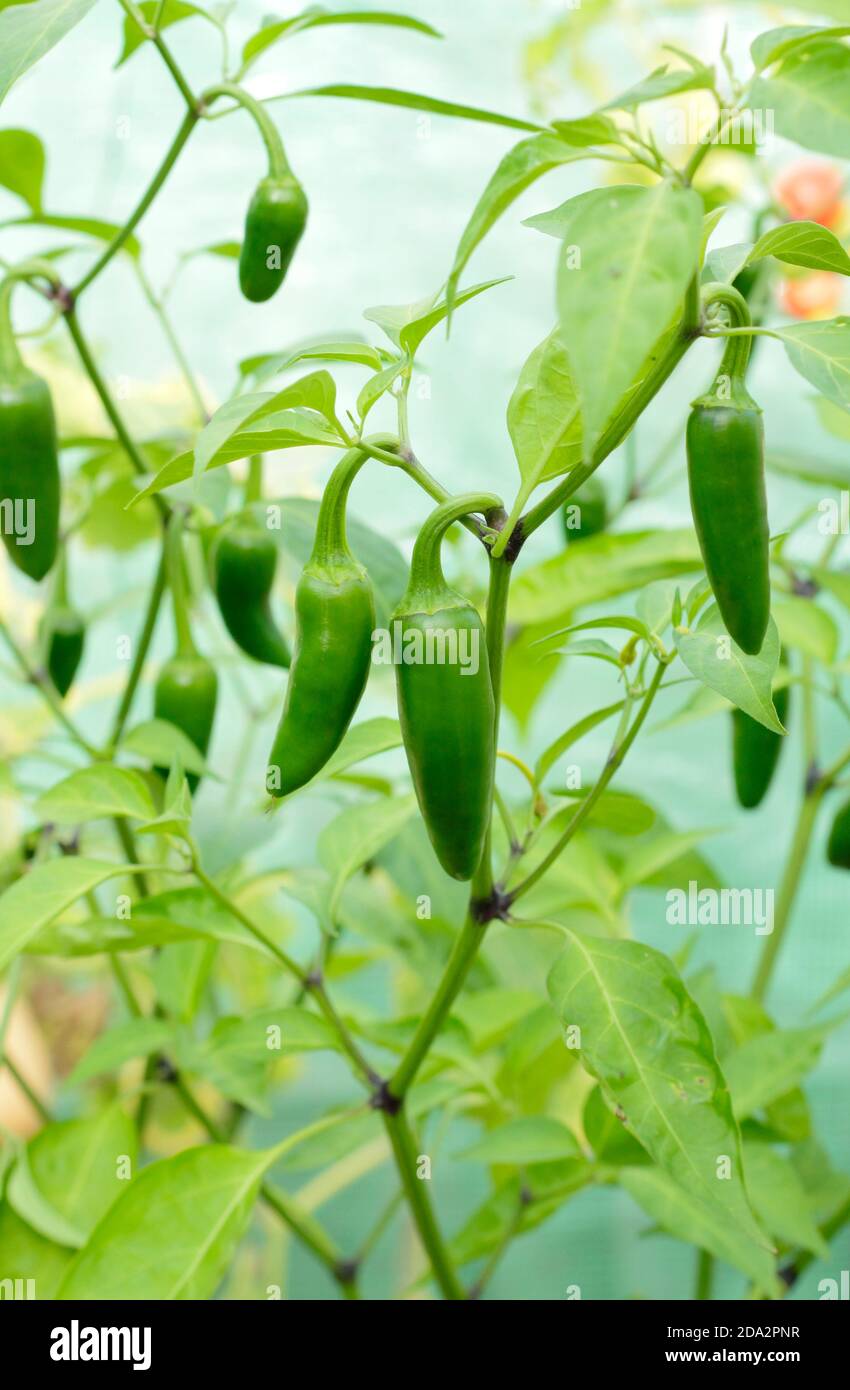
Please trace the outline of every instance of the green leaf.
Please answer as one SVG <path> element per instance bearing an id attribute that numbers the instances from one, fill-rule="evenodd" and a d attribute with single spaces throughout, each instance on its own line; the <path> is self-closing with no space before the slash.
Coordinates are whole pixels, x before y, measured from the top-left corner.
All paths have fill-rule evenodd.
<path id="1" fill-rule="evenodd" d="M 379 716 L 359 723 L 350 728 L 336 752 L 315 777 L 310 785 L 338 775 L 350 768 L 381 753 L 401 746 L 403 740 L 398 720 Z"/>
<path id="2" fill-rule="evenodd" d="M 561 756 L 575 743 L 603 722 L 621 712 L 623 708 L 623 702 L 621 701 L 596 711 L 578 721 L 556 739 L 537 760 L 534 771 L 535 783 L 539 785 Z"/>
<path id="3" fill-rule="evenodd" d="M 124 1191 L 135 1164 L 137 1144 L 135 1128 L 130 1117 L 116 1104 L 91 1117 L 49 1124 L 27 1146 L 25 1167 L 15 1166 L 7 1190 L 7 1198 L 20 1217 L 43 1235 L 76 1248 L 83 1245 L 109 1207 Z M 51 1220 L 52 1230 L 42 1228 L 40 1221 L 49 1210 L 58 1221 Z M 74 1240 L 60 1239 L 63 1222 L 68 1236 L 73 1234 Z M 128 1170 L 123 1178 L 118 1174 L 125 1165 Z"/>
<path id="4" fill-rule="evenodd" d="M 415 796 L 411 795 L 380 800 L 347 808 L 324 828 L 319 837 L 318 852 L 320 861 L 331 876 L 328 907 L 328 915 L 333 922 L 345 883 L 365 863 L 371 859 L 397 835 L 416 812 L 417 804 Z"/>
<path id="5" fill-rule="evenodd" d="M 29 3 L 7 6 L 0 13 L 0 101 L 4 100 L 13 84 L 85 17 L 95 4 L 95 0 L 29 0 Z"/>
<path id="6" fill-rule="evenodd" d="M 808 221 L 794 221 L 769 230 L 758 239 L 748 257 L 748 263 L 752 263 L 764 257 L 770 256 L 789 264 L 850 275 L 850 257 L 842 244 L 833 232 L 817 223 Z"/>
<path id="7" fill-rule="evenodd" d="M 522 571 L 512 586 L 510 616 L 513 622 L 539 625 L 558 622 L 578 608 L 646 587 L 650 582 L 691 573 L 703 567 L 695 536 L 691 529 L 600 534 L 566 548 L 562 553 Z"/>
<path id="8" fill-rule="evenodd" d="M 523 1165 L 552 1161 L 560 1158 L 577 1157 L 580 1153 L 576 1139 L 568 1128 L 558 1120 L 547 1116 L 524 1116 L 507 1122 L 490 1131 L 474 1144 L 460 1153 L 457 1157 L 492 1165 L 498 1164 Z"/>
<path id="9" fill-rule="evenodd" d="M 678 652 L 687 668 L 706 686 L 721 695 L 770 730 L 782 734 L 786 732 L 776 714 L 773 702 L 772 685 L 779 661 L 780 643 L 776 623 L 770 620 L 761 651 L 755 656 L 746 655 L 731 639 L 723 626 L 718 607 L 713 604 L 703 616 L 695 630 L 677 629 L 674 634 Z"/>
<path id="10" fill-rule="evenodd" d="M 705 1250 L 744 1272 L 765 1292 L 778 1293 L 777 1283 L 769 1256 L 729 1222 L 723 1219 L 716 1209 L 700 1202 L 658 1167 L 629 1166 L 620 1170 L 618 1182 L 663 1231 L 689 1244 Z"/>
<path id="11" fill-rule="evenodd" d="M 842 316 L 829 320 L 775 328 L 770 330 L 784 342 L 789 359 L 796 370 L 825 396 L 843 408 L 850 409 L 850 316 Z"/>
<path id="12" fill-rule="evenodd" d="M 261 1010 L 244 1017 L 229 1017 L 218 1020 L 203 1044 L 180 1045 L 177 1056 L 180 1067 L 203 1077 L 215 1086 L 226 1096 L 261 1114 L 271 1114 L 264 1095 L 272 1063 L 279 1057 L 320 1050 L 338 1050 L 339 1044 L 335 1032 L 324 1019 L 300 1007 Z"/>
<path id="13" fill-rule="evenodd" d="M 276 1151 L 247 1152 L 217 1144 L 188 1150 L 146 1166 L 106 1214 L 70 1266 L 56 1295 L 60 1299 L 202 1300 L 211 1298 L 228 1266 L 249 1219 L 265 1171 L 275 1159 Z"/>
<path id="14" fill-rule="evenodd" d="M 287 98 L 314 97 L 328 97 L 367 101 L 376 103 L 429 112 L 436 114 L 533 132 L 544 129 L 538 124 L 482 109 L 388 87 L 379 87 L 350 84 L 332 84 L 285 94 Z"/>
<path id="15" fill-rule="evenodd" d="M 481 196 L 461 237 L 447 284 L 446 296 L 449 306 L 453 306 L 460 277 L 473 252 L 496 222 L 518 197 L 540 177 L 554 168 L 587 157 L 585 153 L 570 147 L 564 138 L 546 132 L 522 141 L 504 156 Z"/>
<path id="16" fill-rule="evenodd" d="M 102 1074 L 116 1071 L 127 1062 L 135 1058 L 147 1057 L 174 1045 L 174 1027 L 168 1022 L 161 1019 L 144 1017 L 130 1019 L 115 1025 L 95 1040 L 73 1071 L 71 1079 L 72 1084 L 80 1084 Z"/>
<path id="17" fill-rule="evenodd" d="M 267 49 L 281 38 L 290 37 L 314 27 L 343 24 L 360 24 L 379 25 L 408 29 L 433 38 L 442 38 L 443 34 L 428 23 L 401 13 L 389 12 L 358 11 L 330 12 L 317 5 L 291 18 L 267 22 L 244 46 L 242 53 L 242 73 Z"/>
<path id="18" fill-rule="evenodd" d="M 754 1208 L 766 1230 L 785 1245 L 807 1249 L 820 1258 L 829 1258 L 829 1248 L 808 1209 L 808 1195 L 799 1176 L 790 1161 L 770 1148 L 768 1144 L 745 1140 L 743 1145 L 748 1184 Z"/>
<path id="19" fill-rule="evenodd" d="M 169 768 L 178 756 L 185 770 L 200 776 L 214 776 L 194 743 L 176 726 L 165 720 L 152 719 L 136 726 L 123 736 L 120 747 L 122 753 L 135 755 L 157 766 Z"/>
<path id="20" fill-rule="evenodd" d="M 122 229 L 120 225 L 100 219 L 73 215 L 49 214 L 42 211 L 30 216 L 10 219 L 0 225 L 10 227 L 37 226 L 73 231 L 109 243 Z M 141 250 L 139 241 L 134 235 L 130 235 L 123 244 L 122 250 L 136 260 L 140 254 Z"/>
<path id="21" fill-rule="evenodd" d="M 709 252 L 706 258 L 701 278 L 703 283 L 718 282 L 731 285 L 751 258 L 752 243 L 740 243 L 718 248 Z"/>
<path id="22" fill-rule="evenodd" d="M 538 483 L 570 471 L 582 461 L 582 424 L 579 403 L 571 372 L 569 357 L 557 328 L 535 349 L 524 364 L 508 405 L 507 423 L 523 483 L 516 505 L 522 507 Z"/>
<path id="23" fill-rule="evenodd" d="M 707 1024 L 670 961 L 660 953 L 637 942 L 587 937 L 568 931 L 566 952 L 555 964 L 549 976 L 549 993 L 564 1028 L 578 1028 L 582 1064 L 597 1080 L 624 1123 L 664 1172 L 737 1241 L 748 1245 L 752 1276 L 765 1285 L 772 1282 L 772 1261 L 750 1207 L 744 1183 L 740 1140 L 725 1079 L 717 1062 Z M 723 1154 L 729 1166 L 722 1181 L 717 1159 Z"/>
<path id="24" fill-rule="evenodd" d="M 326 370 L 317 370 L 275 393 L 258 393 L 253 395 L 233 397 L 218 409 L 201 432 L 195 444 L 193 474 L 196 478 L 212 466 L 215 458 L 224 451 L 228 443 L 239 433 L 271 416 L 291 408 L 303 407 L 322 415 L 334 430 L 336 388 L 333 379 Z"/>
<path id="25" fill-rule="evenodd" d="M 582 1119 L 585 1134 L 597 1159 L 612 1164 L 647 1164 L 650 1157 L 606 1102 L 601 1087 L 596 1084 L 589 1094 L 585 1104 Z"/>
<path id="26" fill-rule="evenodd" d="M 450 307 L 447 299 L 435 303 L 436 295 L 415 303 L 397 306 L 376 306 L 365 311 L 364 317 L 380 326 L 394 344 L 407 354 L 408 359 L 413 359 L 426 335 L 448 316 Z M 453 310 L 491 288 L 505 283 L 513 277 L 502 277 L 472 286 L 454 299 L 451 306 Z"/>
<path id="27" fill-rule="evenodd" d="M 793 52 L 799 52 L 826 39 L 837 38 L 850 34 L 850 26 L 800 26 L 788 25 L 772 29 L 757 36 L 751 45 L 750 53 L 757 71 L 763 70 Z"/>
<path id="28" fill-rule="evenodd" d="M 582 415 L 585 459 L 589 459 L 608 420 L 635 380 L 658 339 L 659 327 L 670 324 L 698 267 L 702 234 L 702 200 L 696 192 L 665 181 L 652 188 L 625 186 L 602 190 L 592 200 L 577 199 L 574 214 L 568 222 L 558 276 L 558 300 L 562 337 L 567 348 Z"/>
<path id="29" fill-rule="evenodd" d="M 207 463 L 206 472 L 254 454 L 295 447 L 313 446 L 340 447 L 340 436 L 328 428 L 324 420 L 314 412 L 302 409 L 288 409 L 261 418 L 233 434 Z M 134 505 L 146 497 L 191 478 L 193 474 L 195 455 L 194 450 L 181 453 L 164 466 L 133 498 Z"/>
<path id="30" fill-rule="evenodd" d="M 670 71 L 663 65 L 641 81 L 601 107 L 600 111 L 615 110 L 633 110 L 639 105 L 663 99 L 681 92 L 699 89 L 712 89 L 715 82 L 714 68 L 703 67 Z"/>
<path id="31" fill-rule="evenodd" d="M 37 864 L 0 896 L 0 969 L 10 962 L 40 930 L 81 897 L 109 879 L 133 872 L 135 866 L 70 856 Z"/>
<path id="32" fill-rule="evenodd" d="M 408 368 L 408 363 L 402 359 L 393 362 L 388 366 L 382 368 L 368 379 L 358 395 L 357 402 L 357 411 L 361 421 L 365 421 L 366 417 L 377 402 L 395 383 Z"/>
<path id="33" fill-rule="evenodd" d="M 78 824 L 105 817 L 122 816 L 140 820 L 147 820 L 156 814 L 151 792 L 143 777 L 138 772 L 106 764 L 95 764 L 71 774 L 39 797 L 35 809 L 45 823 Z"/>
<path id="34" fill-rule="evenodd" d="M 623 886 L 625 891 L 644 883 L 696 847 L 709 835 L 716 832 L 704 830 L 695 830 L 688 832 L 666 831 L 629 851 L 621 867 Z"/>
<path id="35" fill-rule="evenodd" d="M 775 451 L 769 451 L 765 457 L 766 467 L 772 472 L 817 486 L 836 487 L 840 489 L 848 485 L 848 469 L 846 463 L 825 459 L 812 459 L 803 454 L 784 455 Z M 818 398 L 825 404 L 838 408 L 824 398 Z"/>
<path id="36" fill-rule="evenodd" d="M 550 124 L 568 144 L 584 147 L 594 145 L 621 144 L 620 132 L 612 119 L 598 112 L 588 116 L 569 120 L 555 120 Z"/>
<path id="37" fill-rule="evenodd" d="M 736 1116 L 742 1120 L 776 1099 L 798 1084 L 817 1062 L 829 1025 L 793 1030 L 776 1030 L 755 1036 L 727 1056 L 724 1065 Z"/>
<path id="38" fill-rule="evenodd" d="M 800 650 L 826 666 L 831 666 L 836 657 L 839 635 L 836 624 L 830 615 L 810 599 L 790 595 L 774 601 L 772 608 L 782 645 Z"/>
<path id="39" fill-rule="evenodd" d="M 7 1201 L 0 1200 L 0 1264 L 5 1279 L 26 1281 L 33 1279 L 35 1296 L 40 1301 L 51 1300 L 72 1256 L 72 1251 L 44 1238 L 19 1218 Z"/>
<path id="40" fill-rule="evenodd" d="M 159 0 L 141 0 L 137 7 L 148 24 L 152 26 L 158 11 L 162 11 L 157 25 L 161 31 L 183 20 L 196 16 L 214 22 L 205 10 L 184 0 L 169 0 L 168 5 L 162 6 Z M 119 67 L 128 60 L 136 50 L 146 42 L 147 37 L 133 17 L 128 15 L 124 20 L 123 32 L 124 37 L 122 50 L 114 67 Z"/>
<path id="41" fill-rule="evenodd" d="M 35 214 L 41 211 L 42 190 L 45 168 L 45 153 L 41 140 L 32 132 L 22 129 L 7 129 L 0 132 L 0 184 L 24 200 Z"/>
<path id="42" fill-rule="evenodd" d="M 850 146 L 850 50 L 840 43 L 820 41 L 814 46 L 789 53 L 771 76 L 757 78 L 750 91 L 748 106 L 754 112 L 771 112 L 776 133 L 805 148 L 844 159 Z"/>

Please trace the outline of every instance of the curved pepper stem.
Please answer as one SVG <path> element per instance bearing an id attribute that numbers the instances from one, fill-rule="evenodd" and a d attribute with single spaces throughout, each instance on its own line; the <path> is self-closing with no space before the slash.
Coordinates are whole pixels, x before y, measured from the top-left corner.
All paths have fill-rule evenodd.
<path id="1" fill-rule="evenodd" d="M 427 605 L 433 607 L 443 597 L 453 597 L 444 575 L 441 562 L 441 547 L 444 536 L 451 525 L 473 512 L 489 513 L 502 507 L 501 499 L 493 493 L 469 493 L 450 499 L 436 508 L 425 521 L 414 546 L 409 582 L 401 607 Z"/>
<path id="2" fill-rule="evenodd" d="M 221 96 L 230 97 L 252 117 L 266 148 L 269 168 L 269 177 L 279 180 L 294 175 L 286 155 L 281 137 L 273 120 L 263 105 L 242 87 L 235 83 L 223 82 L 205 91 L 202 98 L 204 105 L 208 105 Z"/>
<path id="3" fill-rule="evenodd" d="M 355 562 L 347 541 L 346 514 L 347 500 L 353 480 L 369 456 L 362 448 L 356 446 L 346 452 L 334 469 L 323 493 L 310 563 L 315 566 L 330 567 L 341 564 L 349 565 Z M 388 435 L 375 435 L 367 441 L 374 447 L 393 451 L 399 447 L 398 438 Z"/>
<path id="4" fill-rule="evenodd" d="M 18 347 L 13 327 L 11 311 L 11 296 L 16 283 L 15 278 L 6 278 L 0 286 L 0 375 L 8 380 L 20 373 L 23 368 L 23 362 Z"/>
<path id="5" fill-rule="evenodd" d="M 191 632 L 187 606 L 187 600 L 184 569 L 183 537 L 184 521 L 181 513 L 176 507 L 169 522 L 166 544 L 166 562 L 169 586 L 171 590 L 177 643 L 177 654 L 183 656 L 194 656 L 198 654 Z"/>
<path id="6" fill-rule="evenodd" d="M 755 404 L 746 389 L 745 380 L 752 344 L 751 334 L 737 334 L 727 339 L 719 368 L 709 392 L 692 404 L 715 404 L 745 408 L 755 408 Z M 750 327 L 752 323 L 750 310 L 746 300 L 733 286 L 714 281 L 702 289 L 702 302 L 704 311 L 711 305 L 721 305 L 728 311 L 733 328 Z"/>

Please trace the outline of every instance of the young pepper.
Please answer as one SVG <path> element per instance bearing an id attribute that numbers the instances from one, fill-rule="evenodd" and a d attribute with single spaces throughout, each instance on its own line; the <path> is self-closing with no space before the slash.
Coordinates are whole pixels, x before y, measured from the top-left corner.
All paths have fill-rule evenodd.
<path id="1" fill-rule="evenodd" d="M 760 805 L 770 788 L 784 743 L 784 736 L 769 729 L 738 708 L 733 711 L 733 762 L 735 786 L 738 801 L 744 809 L 754 809 Z M 774 704 L 781 723 L 786 724 L 790 700 L 790 689 L 786 685 L 774 694 Z"/>
<path id="2" fill-rule="evenodd" d="M 182 519 L 176 511 L 169 524 L 168 547 L 168 572 L 173 601 L 177 644 L 174 656 L 163 665 L 157 678 L 154 697 L 154 716 L 176 726 L 191 740 L 202 755 L 206 754 L 211 736 L 217 700 L 217 678 L 214 668 L 197 650 L 192 637 L 187 611 L 183 570 Z M 193 792 L 200 779 L 195 773 L 186 778 Z M 161 774 L 167 776 L 168 768 L 158 768 Z"/>
<path id="3" fill-rule="evenodd" d="M 832 825 L 828 842 L 827 854 L 830 864 L 839 868 L 850 869 L 850 800 L 837 813 Z"/>
<path id="4" fill-rule="evenodd" d="M 441 542 L 451 524 L 474 511 L 486 512 L 500 505 L 498 497 L 488 494 L 469 494 L 440 504 L 424 524 L 415 544 L 408 587 L 393 617 L 400 625 L 400 660 L 396 666 L 399 714 L 405 750 L 426 829 L 442 867 L 453 879 L 471 879 L 480 862 L 488 828 L 495 761 L 495 705 L 483 625 L 476 608 L 445 582 L 440 559 Z"/>
<path id="5" fill-rule="evenodd" d="M 291 657 L 288 645 L 276 624 L 270 610 L 270 598 L 277 562 L 277 547 L 255 522 L 242 521 L 225 528 L 215 542 L 212 559 L 216 595 L 224 623 L 237 646 L 256 661 L 285 668 L 289 668 Z"/>
<path id="6" fill-rule="evenodd" d="M 708 578 L 728 632 L 744 653 L 755 654 L 761 649 L 770 615 L 769 534 L 764 477 L 762 414 L 747 391 L 744 380 L 749 354 L 749 336 L 730 336 L 718 375 L 709 393 L 694 401 L 687 425 L 687 456 L 692 514 Z M 704 292 L 705 298 L 726 304 L 739 327 L 750 322 L 745 300 L 732 287 L 709 285 Z"/>
<path id="7" fill-rule="evenodd" d="M 18 350 L 11 323 L 10 298 L 15 281 L 10 279 L 0 288 L 0 516 L 4 543 L 14 564 L 36 582 L 46 575 L 57 557 L 60 505 L 60 481 L 55 420 L 51 397 L 46 382 L 25 367 Z"/>
<path id="8" fill-rule="evenodd" d="M 51 600 L 41 620 L 39 634 L 45 667 L 58 694 L 64 698 L 72 684 L 82 658 L 85 640 L 85 624 L 69 601 L 67 582 L 67 555 L 63 547 L 55 573 L 55 580 Z"/>
<path id="9" fill-rule="evenodd" d="M 327 762 L 343 739 L 363 694 L 368 679 L 375 622 L 374 596 L 369 578 L 348 547 L 346 527 L 346 504 L 352 482 L 369 455 L 356 447 L 346 453 L 334 469 L 323 494 L 311 556 L 300 577 L 295 598 L 296 639 L 283 712 L 270 755 L 266 778 L 267 791 L 274 797 L 287 796 L 311 780 Z M 392 449 L 398 441 L 380 435 L 373 442 Z"/>

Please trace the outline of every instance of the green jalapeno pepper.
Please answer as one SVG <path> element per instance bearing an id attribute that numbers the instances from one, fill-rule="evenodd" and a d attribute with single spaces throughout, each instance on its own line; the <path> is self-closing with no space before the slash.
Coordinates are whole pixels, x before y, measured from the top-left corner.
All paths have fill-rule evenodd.
<path id="1" fill-rule="evenodd" d="M 738 801 L 744 809 L 753 809 L 759 806 L 768 792 L 774 776 L 785 737 L 767 728 L 740 709 L 735 709 L 732 714 L 733 726 L 733 762 L 735 786 Z M 786 724 L 790 700 L 790 688 L 786 685 L 774 693 L 774 704 L 781 723 Z"/>
<path id="2" fill-rule="evenodd" d="M 44 665 L 57 692 L 63 698 L 69 692 L 82 658 L 85 640 L 85 626 L 83 620 L 70 603 L 68 595 L 67 574 L 67 556 L 64 547 L 57 566 L 54 587 L 50 602 L 41 620 L 39 633 Z"/>
<path id="3" fill-rule="evenodd" d="M 277 563 L 277 547 L 258 525 L 249 521 L 243 521 L 225 528 L 215 543 L 212 558 L 215 590 L 221 614 L 230 635 L 241 649 L 256 661 L 285 668 L 289 667 L 291 658 L 289 648 L 271 613 L 270 599 Z"/>
<path id="4" fill-rule="evenodd" d="M 308 206 L 306 195 L 298 180 L 290 172 L 280 177 L 269 176 L 260 182 L 249 205 L 239 263 L 239 282 L 243 294 L 250 302 L 263 302 L 272 297 L 283 282 L 306 225 Z"/>
<path id="5" fill-rule="evenodd" d="M 427 832 L 443 869 L 456 880 L 468 880 L 474 875 L 482 855 L 488 829 L 495 761 L 495 705 L 483 624 L 475 607 L 445 582 L 440 559 L 441 540 L 452 523 L 474 511 L 488 511 L 501 505 L 498 498 L 489 494 L 471 494 L 442 503 L 428 518 L 415 544 L 408 588 L 392 619 L 400 625 L 399 656 L 396 666 L 399 715 L 406 754 Z"/>
<path id="6" fill-rule="evenodd" d="M 838 812 L 835 817 L 830 831 L 827 852 L 829 862 L 836 867 L 850 870 L 850 800 Z"/>
<path id="7" fill-rule="evenodd" d="M 182 519 L 176 511 L 169 524 L 168 547 L 168 573 L 174 608 L 177 647 L 174 655 L 161 668 L 156 682 L 154 698 L 154 716 L 174 724 L 189 738 L 202 755 L 206 755 L 211 737 L 217 700 L 217 678 L 214 668 L 197 650 L 192 638 L 187 609 L 183 574 Z M 195 773 L 187 776 L 190 790 L 194 791 L 200 779 Z M 168 776 L 168 768 L 157 768 L 162 775 Z"/>

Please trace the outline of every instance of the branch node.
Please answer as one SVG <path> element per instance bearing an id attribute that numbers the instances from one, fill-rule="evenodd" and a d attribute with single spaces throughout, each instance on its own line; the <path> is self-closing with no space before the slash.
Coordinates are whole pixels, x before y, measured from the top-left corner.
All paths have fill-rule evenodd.
<path id="1" fill-rule="evenodd" d="M 369 1102 L 372 1109 L 393 1116 L 399 1113 L 403 1104 L 403 1099 L 394 1095 L 391 1091 L 389 1082 L 385 1080 L 380 1080 L 374 1090 Z"/>
<path id="2" fill-rule="evenodd" d="M 470 904 L 470 914 L 475 922 L 481 925 L 485 925 L 494 920 L 509 921 L 512 896 L 495 884 L 489 896 L 482 899 L 474 899 Z"/>
<path id="3" fill-rule="evenodd" d="M 333 1267 L 333 1273 L 336 1280 L 343 1285 L 349 1285 L 353 1284 L 359 1271 L 360 1261 L 358 1257 L 351 1257 L 349 1258 L 340 1258 Z"/>
<path id="4" fill-rule="evenodd" d="M 323 976 L 321 970 L 317 968 L 310 971 L 304 978 L 304 988 L 308 990 L 319 990 L 323 985 Z"/>
<path id="5" fill-rule="evenodd" d="M 806 773 L 804 787 L 806 796 L 809 797 L 817 790 L 823 778 L 821 770 L 817 763 L 814 761 L 809 764 Z"/>

